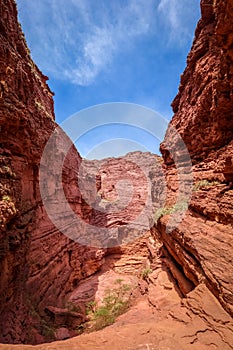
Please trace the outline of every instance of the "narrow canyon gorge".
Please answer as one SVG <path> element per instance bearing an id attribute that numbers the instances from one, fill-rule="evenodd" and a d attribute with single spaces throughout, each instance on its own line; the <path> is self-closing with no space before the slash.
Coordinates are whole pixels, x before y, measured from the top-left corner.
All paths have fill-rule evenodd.
<path id="1" fill-rule="evenodd" d="M 174 114 L 160 148 L 162 156 L 134 151 L 122 157 L 91 161 L 82 159 L 73 144 L 66 153 L 63 147 L 68 138 L 55 122 L 53 95 L 47 83 L 48 78 L 42 74 L 32 59 L 17 17 L 17 8 L 14 0 L 0 0 L 0 241 L 0 350 L 24 349 L 53 350 L 57 349 L 82 350 L 96 349 L 159 350 L 224 350 L 233 349 L 233 184 L 233 0 L 201 0 L 201 18 L 198 22 L 192 47 L 187 59 L 187 66 L 181 77 L 179 91 L 172 104 Z M 92 329 L 86 312 L 88 305 L 100 305 L 108 288 L 114 290 L 117 283 L 127 287 L 130 300 L 128 307 L 112 324 L 102 329 Z M 62 189 L 59 185 L 59 169 L 54 166 L 53 158 L 62 163 Z M 54 134 L 45 162 L 41 162 L 45 146 Z M 45 201 L 56 217 L 55 223 L 48 214 Z M 40 176 L 45 179 L 41 186 Z M 80 218 L 75 222 L 73 216 Z"/>

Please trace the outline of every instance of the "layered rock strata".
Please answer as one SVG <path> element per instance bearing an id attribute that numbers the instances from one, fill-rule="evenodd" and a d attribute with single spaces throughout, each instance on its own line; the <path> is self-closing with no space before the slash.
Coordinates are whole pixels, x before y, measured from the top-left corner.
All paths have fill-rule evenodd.
<path id="1" fill-rule="evenodd" d="M 233 153 L 232 134 L 232 30 L 233 4 L 231 0 L 201 0 L 202 17 L 196 30 L 194 43 L 181 82 L 178 94 L 173 103 L 174 116 L 161 147 L 164 163 L 161 158 L 150 154 L 133 153 L 121 158 L 90 162 L 82 160 L 73 145 L 66 156 L 62 143 L 66 138 L 54 121 L 52 94 L 43 75 L 31 60 L 21 29 L 17 22 L 16 6 L 13 0 L 5 0 L 0 3 L 0 112 L 1 123 L 0 194 L 0 314 L 1 341 L 5 343 L 40 343 L 74 336 L 78 327 L 86 318 L 85 308 L 88 301 L 102 300 L 105 288 L 113 285 L 115 279 L 122 278 L 135 287 L 135 302 L 126 315 L 122 315 L 116 324 L 94 335 L 84 335 L 65 342 L 46 345 L 39 345 L 39 349 L 49 348 L 112 349 L 126 348 L 139 350 L 156 348 L 187 349 L 231 349 L 233 301 L 232 290 L 232 196 Z M 43 164 L 41 160 L 45 145 L 56 128 L 57 139 Z M 50 167 L 52 157 L 64 161 L 61 185 L 57 176 L 59 169 Z M 179 194 L 181 179 L 191 190 L 192 197 L 182 198 Z M 39 173 L 46 174 L 44 191 L 45 197 L 41 198 L 39 184 Z M 55 226 L 48 216 L 45 206 L 51 207 L 57 219 Z M 186 153 L 174 130 L 180 133 L 188 149 Z M 149 277 L 142 281 L 141 274 L 144 269 L 152 270 Z M 172 216 L 181 220 L 173 227 L 170 220 Z M 78 225 L 72 221 L 74 212 L 80 219 Z M 93 248 L 80 244 L 84 237 Z M 1 349 L 12 349 L 13 345 L 0 345 Z M 190 169 L 190 158 L 193 165 Z"/>
<path id="2" fill-rule="evenodd" d="M 170 190 L 169 197 L 175 197 L 178 186 L 173 176 L 176 171 L 175 159 L 185 172 L 186 164 L 179 160 L 179 156 L 172 158 L 169 150 L 174 149 L 178 155 L 180 147 L 174 134 L 174 128 L 178 131 L 187 146 L 193 165 L 192 171 L 194 180 L 193 194 L 183 222 L 169 235 L 165 233 L 167 217 L 161 218 L 156 231 L 164 244 L 164 248 L 174 263 L 195 286 L 203 281 L 232 316 L 233 310 L 233 297 L 232 232 L 233 216 L 232 207 L 233 193 L 231 185 L 233 173 L 233 115 L 232 72 L 233 62 L 232 48 L 233 40 L 232 32 L 233 4 L 232 0 L 222 1 L 201 0 L 201 6 L 202 16 L 195 33 L 195 39 L 187 61 L 187 66 L 182 76 L 178 94 L 172 104 L 175 113 L 160 149 L 166 162 L 167 183 Z"/>
<path id="3" fill-rule="evenodd" d="M 17 21 L 17 13 L 15 1 L 5 0 L 0 2 L 0 118 L 1 122 L 0 145 L 0 211 L 1 215 L 0 222 L 0 311 L 1 315 L 0 326 L 0 338 L 2 342 L 16 343 L 23 342 L 35 343 L 46 341 L 46 318 L 45 311 L 46 307 L 55 307 L 65 308 L 65 295 L 74 289 L 80 280 L 96 272 L 101 266 L 103 262 L 103 254 L 91 248 L 87 249 L 70 240 L 55 227 L 48 217 L 41 199 L 39 187 L 39 167 L 44 147 L 49 137 L 56 127 L 54 120 L 53 95 L 46 82 L 48 78 L 43 75 L 31 59 L 21 28 Z M 76 185 L 74 192 L 71 185 L 76 179 L 76 172 L 82 159 L 73 147 L 66 158 L 63 173 L 63 183 L 68 200 L 82 218 L 85 214 L 82 210 L 81 203 L 81 196 Z M 48 178 L 51 194 L 55 192 L 56 182 L 56 168 Z"/>

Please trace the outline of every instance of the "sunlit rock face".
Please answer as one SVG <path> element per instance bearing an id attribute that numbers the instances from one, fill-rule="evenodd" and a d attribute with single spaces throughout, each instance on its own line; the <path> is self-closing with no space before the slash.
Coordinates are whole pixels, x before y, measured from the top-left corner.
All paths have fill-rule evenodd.
<path id="1" fill-rule="evenodd" d="M 41 345 L 39 349 L 61 348 L 104 349 L 151 349 L 159 347 L 165 349 L 231 349 L 233 304 L 232 287 L 232 208 L 233 192 L 231 186 L 233 170 L 232 110 L 232 30 L 233 4 L 231 0 L 201 1 L 202 17 L 197 27 L 193 46 L 188 58 L 187 67 L 181 78 L 179 92 L 173 103 L 174 116 L 170 124 L 181 134 L 194 166 L 190 169 L 187 156 L 180 147 L 181 143 L 170 126 L 161 147 L 163 158 L 149 153 L 134 152 L 120 158 L 91 161 L 82 160 L 73 145 L 66 156 L 63 149 L 65 137 L 55 123 L 52 94 L 43 75 L 32 61 L 17 19 L 16 5 L 13 0 L 5 0 L 0 3 L 0 116 L 1 120 L 0 201 L 0 342 L 5 343 L 37 344 L 74 337 L 86 319 L 86 304 L 93 299 L 100 303 L 106 288 L 114 288 L 115 280 L 122 279 L 132 286 L 133 301 L 130 310 L 113 325 L 100 332 L 49 345 Z M 178 202 L 181 177 L 191 188 L 191 198 Z M 45 145 L 56 128 L 55 138 L 47 158 L 40 164 Z M 62 189 L 58 177 L 59 169 L 51 165 L 54 158 L 64 161 L 62 172 Z M 44 193 L 47 199 L 41 198 L 39 183 L 39 174 L 46 175 L 47 183 Z M 57 219 L 56 224 L 48 217 L 46 205 L 54 209 Z M 178 219 L 176 227 L 169 225 L 172 214 Z M 0 349 L 11 349 L 13 345 L 0 345 Z M 151 273 L 146 279 L 141 278 L 146 271 Z M 78 225 L 73 220 L 74 215 L 79 218 Z"/>
<path id="2" fill-rule="evenodd" d="M 214 159 L 217 151 L 224 150 L 225 156 L 228 154 L 228 147 L 232 147 L 233 129 L 233 122 L 232 73 L 233 52 L 232 45 L 232 36 L 233 2 L 230 0 L 211 1 L 201 0 L 201 12 L 202 16 L 197 26 L 195 33 L 195 37 L 191 51 L 188 56 L 187 61 L 187 66 L 181 77 L 179 91 L 172 104 L 173 110 L 175 114 L 172 120 L 172 124 L 179 132 L 188 148 L 189 152 L 194 163 L 204 160 L 213 153 Z M 166 154 L 163 142 L 161 147 L 164 157 Z M 169 139 L 169 130 L 165 138 L 166 143 Z M 171 137 L 169 142 L 174 143 Z"/>
<path id="3" fill-rule="evenodd" d="M 201 7 L 202 16 L 197 26 L 193 45 L 187 59 L 187 66 L 182 76 L 178 94 L 171 105 L 175 113 L 170 125 L 176 128 L 182 137 L 189 151 L 193 165 L 194 190 L 190 206 L 182 223 L 169 236 L 165 232 L 165 217 L 159 224 L 158 231 L 166 249 L 187 277 L 196 285 L 204 280 L 209 289 L 217 296 L 221 303 L 228 312 L 233 313 L 233 300 L 232 289 L 233 285 L 232 272 L 232 205 L 233 194 L 232 190 L 233 170 L 233 92 L 232 88 L 233 80 L 233 52 L 232 48 L 233 40 L 232 30 L 233 10 L 233 1 L 217 1 L 201 0 Z M 169 148 L 180 149 L 173 134 L 173 129 L 168 127 L 164 142 L 160 146 L 167 168 L 167 183 L 169 188 L 173 188 L 171 197 L 175 195 L 177 185 L 174 180 L 175 164 L 169 152 Z"/>
<path id="4" fill-rule="evenodd" d="M 158 157 L 150 154 L 144 155 L 139 154 L 131 155 L 125 160 L 110 160 L 103 164 L 83 162 L 78 180 L 77 174 L 81 165 L 81 158 L 73 146 L 66 155 L 63 149 L 66 139 L 58 128 L 55 133 L 57 139 L 52 141 L 52 148 L 43 164 L 41 160 L 45 145 L 57 127 L 54 120 L 53 95 L 46 82 L 47 78 L 39 70 L 32 60 L 17 18 L 15 1 L 9 0 L 0 3 L 1 53 L 1 91 L 1 154 L 0 173 L 1 185 L 0 190 L 1 236 L 0 259 L 1 270 L 0 283 L 1 332 L 0 338 L 3 343 L 39 343 L 55 339 L 49 331 L 48 325 L 52 319 L 56 319 L 55 328 L 67 327 L 67 331 L 58 331 L 58 338 L 63 334 L 76 335 L 76 327 L 86 319 L 85 302 L 94 296 L 97 288 L 92 288 L 91 294 L 86 295 L 79 304 L 80 311 L 76 316 L 67 309 L 68 296 L 77 289 L 81 281 L 99 271 L 103 265 L 108 246 L 113 248 L 127 239 L 130 243 L 141 237 L 141 229 L 145 234 L 150 228 L 150 212 L 152 205 L 150 197 L 151 187 L 147 179 L 150 169 L 158 167 Z M 47 176 L 47 202 L 55 205 L 59 228 L 53 224 L 48 216 L 40 194 L 39 179 L 40 174 Z M 62 185 L 64 189 L 66 204 L 59 192 L 57 163 L 52 163 L 54 158 L 64 160 L 62 175 Z M 123 227 L 138 216 L 145 206 L 148 199 L 148 213 L 140 222 L 140 230 L 135 223 L 133 229 Z M 101 237 L 105 240 L 99 242 L 96 233 L 97 228 L 110 230 Z M 91 240 L 88 235 L 87 224 L 91 224 L 95 234 Z M 80 226 L 73 226 L 72 220 L 73 213 L 79 217 Z M 127 184 L 123 180 L 117 203 L 118 190 L 111 191 L 124 178 Z M 128 191 L 128 183 L 132 182 L 132 192 Z M 68 233 L 58 229 L 68 226 Z M 83 194 L 79 191 L 78 182 L 79 178 Z M 115 236 L 112 236 L 111 228 L 115 229 Z M 122 178 L 122 169 L 127 176 Z M 150 254 L 141 252 L 142 256 Z M 140 165 L 135 164 L 136 158 Z M 108 203 L 111 208 L 105 208 Z M 99 175 L 99 184 L 96 179 Z M 50 164 L 55 164 L 51 169 Z M 107 173 L 106 179 L 104 167 Z"/>

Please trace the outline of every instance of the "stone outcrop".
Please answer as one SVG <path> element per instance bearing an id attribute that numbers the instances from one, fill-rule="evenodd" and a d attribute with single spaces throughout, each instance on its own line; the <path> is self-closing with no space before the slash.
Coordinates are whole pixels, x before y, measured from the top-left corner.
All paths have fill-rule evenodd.
<path id="1" fill-rule="evenodd" d="M 43 75 L 32 61 L 17 19 L 16 5 L 13 0 L 5 0 L 0 3 L 0 119 L 1 123 L 0 148 L 0 341 L 11 345 L 0 345 L 0 349 L 13 349 L 12 343 L 36 344 L 73 337 L 86 318 L 86 303 L 95 300 L 100 304 L 106 288 L 111 287 L 116 279 L 122 279 L 132 286 L 132 304 L 130 310 L 119 318 L 115 324 L 97 333 L 83 335 L 65 342 L 38 345 L 37 349 L 123 349 L 220 349 L 232 349 L 233 280 L 232 261 L 232 198 L 233 150 L 232 99 L 232 30 L 233 0 L 201 0 L 202 17 L 198 24 L 192 49 L 188 57 L 187 68 L 182 76 L 178 94 L 172 104 L 175 114 L 161 146 L 163 158 L 147 153 L 130 153 L 124 157 L 91 162 L 81 159 L 73 145 L 65 155 L 67 138 L 55 123 L 52 94 Z M 181 179 L 191 188 L 191 197 L 181 199 L 178 192 Z M 61 187 L 57 176 L 59 169 L 52 164 L 53 157 L 64 162 Z M 186 144 L 193 166 L 188 168 L 188 159 L 174 130 L 178 131 Z M 41 159 L 46 143 L 56 129 L 51 149 L 43 163 Z M 56 225 L 52 223 L 45 209 L 45 202 L 57 217 Z M 42 198 L 39 187 L 39 174 L 46 175 Z M 80 219 L 79 223 L 72 222 L 73 216 L 71 209 Z M 179 219 L 174 228 L 171 224 L 171 216 Z M 16 345 L 15 349 L 23 349 L 24 345 Z"/>
<path id="2" fill-rule="evenodd" d="M 119 260 L 118 272 L 129 269 L 133 266 L 142 269 L 150 254 L 150 250 L 138 253 L 138 258 L 132 259 L 126 257 L 121 261 L 122 254 L 128 256 L 135 253 L 135 248 L 127 252 L 115 246 L 126 238 L 132 243 L 141 233 L 136 224 L 130 229 L 123 226 L 139 215 L 145 206 L 145 202 L 149 197 L 148 213 L 140 223 L 145 233 L 149 228 L 151 202 L 150 197 L 151 188 L 147 178 L 152 169 L 158 169 L 159 157 L 149 154 L 143 157 L 138 154 L 129 155 L 127 159 L 107 161 L 106 165 L 84 162 L 80 176 L 82 195 L 77 185 L 77 173 L 81 163 L 81 159 L 77 151 L 72 146 L 66 157 L 63 149 L 66 139 L 55 123 L 54 117 L 52 93 L 46 83 L 47 79 L 39 70 L 32 60 L 19 24 L 17 22 L 17 10 L 13 0 L 3 0 L 0 5 L 0 40 L 1 98 L 0 105 L 1 117 L 0 200 L 1 225 L 0 240 L 0 310 L 1 314 L 0 327 L 0 341 L 6 343 L 38 343 L 54 340 L 54 334 L 58 337 L 74 336 L 77 325 L 85 319 L 85 304 L 90 298 L 89 293 L 82 299 L 79 293 L 81 281 L 93 275 L 103 267 L 106 255 L 112 255 L 113 261 Z M 115 229 L 115 237 L 106 236 L 106 249 L 86 247 L 71 240 L 53 224 L 47 214 L 40 194 L 39 183 L 40 171 L 47 176 L 47 203 L 57 203 L 58 225 L 69 226 L 69 232 L 78 234 L 74 238 L 80 239 L 87 234 L 84 223 L 92 224 L 96 235 L 95 227 Z M 122 165 L 128 168 L 128 181 L 133 180 L 133 197 L 126 210 L 117 204 L 117 189 L 113 188 L 121 178 Z M 57 168 L 51 169 L 52 157 L 65 160 L 62 175 L 62 182 L 68 203 L 61 202 L 60 189 L 57 184 Z M 53 153 L 49 153 L 45 163 L 41 165 L 41 159 L 46 143 L 56 128 L 57 139 L 52 146 Z M 77 227 L 70 226 L 70 214 L 67 210 L 67 203 L 82 220 L 83 226 Z M 127 185 L 122 185 L 120 204 L 128 199 Z M 70 299 L 80 309 L 76 315 L 67 306 Z M 98 288 L 98 283 L 91 287 L 93 299 Z M 98 245 L 97 239 L 86 242 L 93 246 Z M 144 244 L 139 242 L 138 246 L 144 250 Z M 109 181 L 103 180 L 108 172 Z M 109 262 L 104 268 L 113 266 Z M 107 250 L 107 246 L 112 246 L 112 250 Z M 134 162 L 139 158 L 139 164 Z M 108 211 L 105 206 L 110 206 Z"/>
<path id="3" fill-rule="evenodd" d="M 182 75 L 178 94 L 172 104 L 175 114 L 172 121 L 172 125 L 176 128 L 186 144 L 192 159 L 194 163 L 204 160 L 209 156 L 214 155 L 220 148 L 227 152 L 227 146 L 232 145 L 233 131 L 233 118 L 232 77 L 233 73 L 232 68 L 233 61 L 232 36 L 233 4 L 231 0 L 224 1 L 224 0 L 217 1 L 201 0 L 201 12 L 202 16 L 197 26 L 195 34 L 195 39 L 191 51 L 188 56 L 186 69 Z M 168 163 L 164 146 L 162 143 L 161 150 L 165 157 L 166 162 Z M 178 147 L 173 139 L 169 138 L 173 148 Z M 169 134 L 169 130 L 164 141 L 168 142 Z"/>
<path id="4" fill-rule="evenodd" d="M 180 147 L 174 135 L 174 127 L 182 137 L 188 149 L 193 165 L 193 174 L 194 180 L 193 195 L 184 219 L 178 227 L 168 235 L 165 231 L 168 218 L 164 216 L 160 221 L 155 234 L 159 236 L 164 244 L 164 248 L 175 264 L 196 287 L 201 281 L 205 283 L 229 313 L 233 315 L 233 302 L 232 229 L 233 219 L 232 204 L 233 194 L 232 190 L 233 154 L 233 110 L 232 77 L 233 57 L 232 50 L 233 38 L 232 34 L 233 4 L 232 0 L 222 1 L 201 0 L 202 17 L 198 24 L 193 45 L 187 61 L 187 67 L 182 76 L 178 94 L 172 104 L 175 113 L 162 144 L 161 149 L 166 165 L 167 183 L 170 190 L 170 197 L 176 196 L 177 186 L 174 181 L 175 165 L 169 151 L 170 147 L 178 151 Z M 176 160 L 185 173 L 186 165 L 178 156 Z"/>
<path id="5" fill-rule="evenodd" d="M 57 126 L 54 120 L 53 95 L 46 82 L 48 78 L 43 75 L 31 59 L 21 28 L 17 21 L 17 13 L 15 1 L 5 0 L 0 2 L 0 120 L 1 124 L 0 141 L 0 215 L 0 311 L 1 315 L 0 326 L 0 341 L 17 343 L 21 342 L 37 343 L 51 339 L 46 335 L 47 324 L 45 311 L 45 307 L 55 307 L 64 308 L 65 296 L 74 289 L 80 280 L 96 272 L 102 266 L 104 254 L 96 253 L 96 249 L 86 248 L 72 241 L 54 227 L 47 215 L 41 200 L 39 186 L 39 166 L 44 147 L 50 135 Z M 73 192 L 71 184 L 76 178 L 76 172 L 82 159 L 73 147 L 69 153 L 63 170 L 63 183 L 67 197 L 74 209 L 79 212 L 80 216 L 84 216 L 81 207 L 81 196 L 77 188 Z M 56 183 L 55 174 L 56 168 L 51 175 L 51 183 Z M 50 186 L 51 192 L 55 191 L 54 187 Z"/>
<path id="6" fill-rule="evenodd" d="M 106 234 L 107 244 L 108 247 L 129 243 L 138 238 L 148 231 L 154 225 L 153 216 L 155 209 L 161 207 L 166 196 L 164 192 L 165 185 L 164 176 L 161 164 L 162 159 L 158 156 L 150 153 L 132 152 L 121 158 L 111 158 L 100 161 L 91 161 L 83 160 L 80 170 L 80 186 L 82 194 L 87 195 L 86 201 L 91 205 L 93 209 L 90 216 L 90 222 L 95 228 L 95 232 L 98 228 L 107 228 Z M 91 184 L 93 184 L 93 188 L 91 190 Z M 103 238 L 102 243 L 106 241 Z"/>
<path id="7" fill-rule="evenodd" d="M 221 307 L 217 300 L 209 291 L 204 284 L 201 284 L 184 299 L 181 305 L 179 302 L 179 298 L 171 286 L 171 282 L 167 278 L 163 270 L 156 274 L 158 282 L 152 285 L 147 295 L 149 302 L 146 300 L 145 296 L 125 314 L 121 316 L 115 324 L 97 332 L 83 335 L 64 341 L 55 342 L 48 344 L 42 344 L 35 347 L 29 345 L 26 349 L 31 350 L 36 349 L 40 350 L 69 349 L 74 350 L 78 348 L 82 350 L 97 349 L 106 350 L 108 349 L 119 350 L 123 348 L 131 350 L 143 350 L 168 349 L 175 350 L 179 349 L 186 350 L 194 350 L 221 349 L 228 350 L 232 349 L 232 342 L 233 338 L 232 327 L 232 318 Z M 12 345 L 0 345 L 0 350 L 12 350 Z M 15 345 L 14 350 L 20 350 L 26 347 L 22 345 Z M 64 333 L 64 329 L 58 330 L 62 336 L 66 337 L 68 333 Z M 154 288 L 159 287 L 159 293 L 156 295 Z M 151 306 L 155 302 L 156 308 Z"/>

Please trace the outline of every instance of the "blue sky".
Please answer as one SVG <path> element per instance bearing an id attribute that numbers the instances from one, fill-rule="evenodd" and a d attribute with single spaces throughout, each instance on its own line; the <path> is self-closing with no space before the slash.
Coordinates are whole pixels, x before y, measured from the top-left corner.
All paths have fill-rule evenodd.
<path id="1" fill-rule="evenodd" d="M 195 27 L 200 16 L 199 0 L 41 0 L 37 1 L 27 0 L 17 0 L 20 21 L 33 59 L 38 66 L 49 79 L 49 85 L 55 93 L 55 111 L 57 123 L 61 123 L 69 117 L 82 110 L 98 104 L 114 102 L 123 102 L 139 104 L 157 111 L 160 115 L 169 120 L 172 115 L 170 105 L 178 90 L 180 75 L 186 66 L 186 57 L 190 49 L 193 39 Z M 98 158 L 121 155 L 136 149 L 158 152 L 158 147 L 160 140 L 154 140 L 142 130 L 136 130 L 131 124 L 129 128 L 115 125 L 96 128 L 82 136 L 76 143 L 81 155 L 91 158 Z"/>

